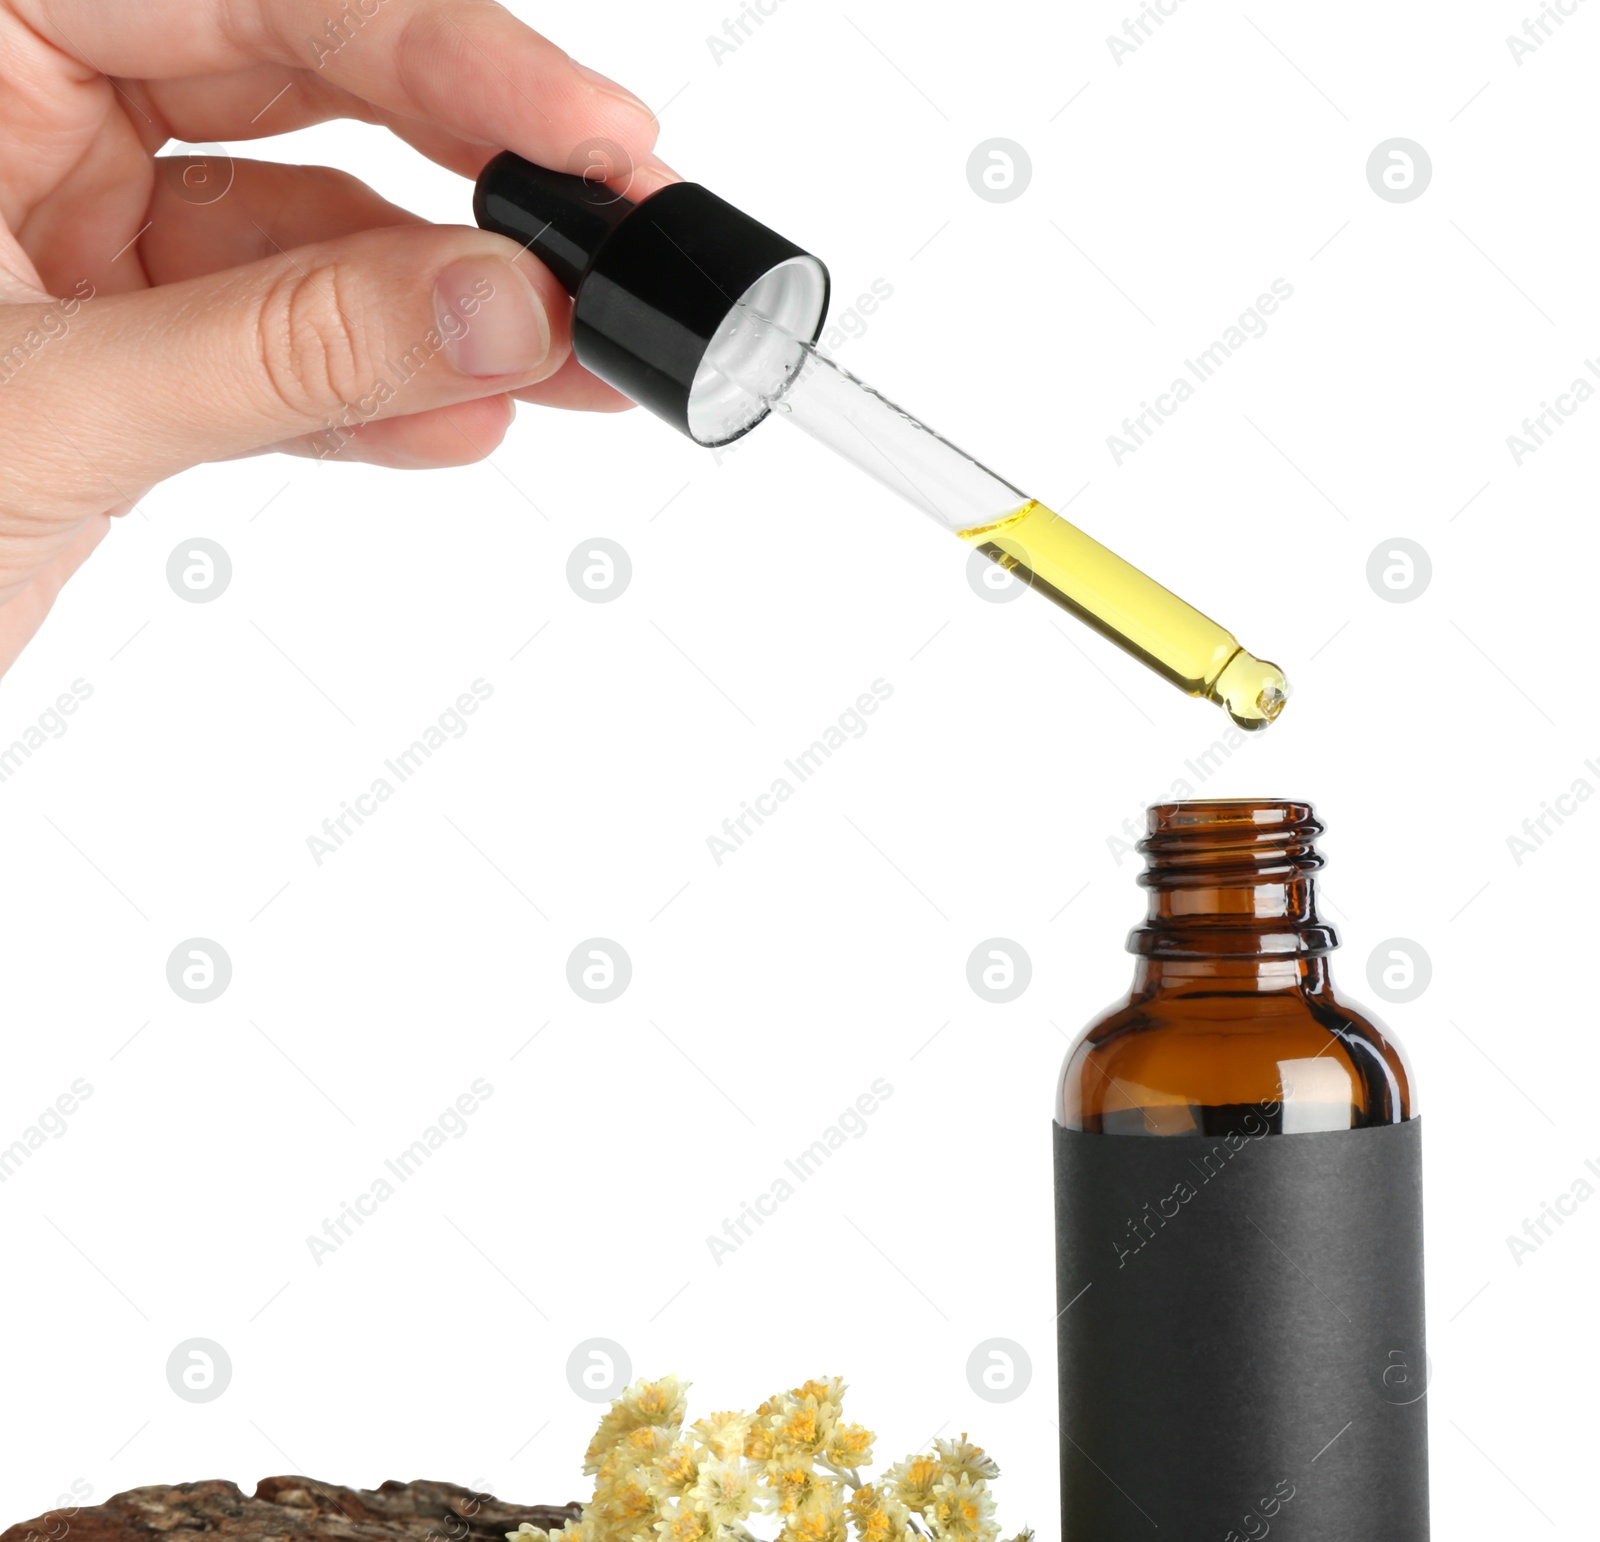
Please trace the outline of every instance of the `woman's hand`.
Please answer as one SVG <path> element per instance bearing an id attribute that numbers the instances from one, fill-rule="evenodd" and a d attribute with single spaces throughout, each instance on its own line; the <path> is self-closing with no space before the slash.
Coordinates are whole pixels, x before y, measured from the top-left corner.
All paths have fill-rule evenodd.
<path id="1" fill-rule="evenodd" d="M 469 178 L 501 147 L 551 167 L 629 173 L 635 198 L 672 178 L 653 156 L 655 118 L 643 104 L 487 0 L 0 0 L 0 640 L 0 673 L 33 635 L 65 581 L 150 485 L 196 463 L 272 449 L 403 467 L 439 467 L 475 461 L 499 444 L 518 400 L 601 411 L 627 405 L 570 357 L 567 295 L 542 266 L 506 239 L 477 229 L 427 225 L 343 172 L 268 163 L 156 156 L 167 140 L 196 144 L 264 137 L 340 116 L 384 125 L 431 159 Z"/>

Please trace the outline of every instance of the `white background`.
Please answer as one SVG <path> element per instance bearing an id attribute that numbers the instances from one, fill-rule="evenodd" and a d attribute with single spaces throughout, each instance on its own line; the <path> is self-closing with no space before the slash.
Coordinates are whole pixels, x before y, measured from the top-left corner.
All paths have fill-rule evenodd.
<path id="1" fill-rule="evenodd" d="M 1288 671 L 1298 691 L 1280 724 L 1202 783 L 1184 769 L 1227 729 L 1215 708 L 1184 699 L 1037 598 L 986 604 L 951 537 L 786 427 L 766 426 L 720 462 L 642 414 L 585 420 L 527 408 L 490 465 L 425 475 L 267 459 L 200 469 L 157 489 L 117 528 L 0 689 L 0 744 L 81 678 L 93 696 L 0 790 L 6 984 L 0 1144 L 81 1077 L 94 1094 L 0 1192 L 0 1520 L 34 1515 L 80 1478 L 101 1498 L 139 1483 L 297 1471 L 355 1484 L 436 1475 L 526 1501 L 573 1498 L 594 1409 L 567 1389 L 568 1353 L 596 1335 L 625 1345 L 636 1373 L 681 1372 L 700 1410 L 747 1404 L 809 1375 L 842 1374 L 887 1454 L 967 1429 L 1001 1460 L 1001 1519 L 1056 1533 L 1048 1109 L 1069 1037 L 1127 983 L 1137 864 L 1108 843 L 1181 778 L 1198 794 L 1310 797 L 1326 818 L 1343 987 L 1378 1007 L 1412 1055 L 1426 1116 L 1433 1489 L 1437 1536 L 1581 1534 L 1589 1524 L 1598 1203 L 1585 1205 L 1519 1266 L 1505 1240 L 1600 1159 L 1588 966 L 1600 807 L 1590 800 L 1518 865 L 1506 840 L 1600 756 L 1591 691 L 1595 404 L 1518 467 L 1505 441 L 1597 353 L 1593 6 L 1518 65 L 1505 42 L 1525 7 L 1185 5 L 1119 66 L 1106 45 L 1122 3 L 933 11 L 894 0 L 791 0 L 718 65 L 722 4 L 624 4 L 517 9 L 663 109 L 662 155 L 827 259 L 840 312 L 880 278 L 894 291 L 840 360 L 1190 598 Z M 470 189 L 372 130 L 330 126 L 250 152 L 343 165 L 430 218 L 466 218 Z M 494 687 L 472 724 L 319 868 L 306 839 L 477 678 Z M 305 1241 L 477 1077 L 495 1090 L 456 1139 L 319 1268 Z M 720 1268 L 705 1241 L 878 1077 L 895 1091 L 844 1151 Z M 719 868 L 706 839 L 879 677 L 894 695 L 823 771 Z M 1294 296 L 1146 446 L 1116 466 L 1105 439 L 1280 277 Z M 980 1002 L 964 978 L 976 942 L 1012 937 L 1033 959 L 1032 987 L 1008 1007 Z M 202 534 L 231 554 L 233 583 L 214 604 L 183 604 L 165 582 L 168 553 Z M 234 1376 L 223 1398 L 192 1406 L 167 1388 L 167 1354 L 192 1336 L 225 1345 Z M 565 980 L 568 953 L 595 935 L 626 947 L 633 984 L 609 1006 L 580 1001 Z M 565 581 L 568 553 L 598 535 L 627 548 L 633 583 L 613 604 L 585 604 Z M 227 949 L 233 983 L 209 1006 L 180 1002 L 164 976 L 174 946 L 198 935 Z M 1391 204 L 1367 185 L 1368 153 L 1396 134 L 1425 146 L 1434 174 L 1422 198 Z M 1026 147 L 1033 175 L 1023 197 L 992 204 L 968 186 L 968 155 L 995 135 Z M 1405 1006 L 1373 1000 L 1367 957 L 1398 936 L 1432 957 L 1432 986 Z M 974 1396 L 966 1357 L 992 1336 L 1026 1346 L 1033 1383 L 1004 1406 Z M 1398 536 L 1430 554 L 1428 591 L 1399 605 L 1368 587 L 1368 554 Z"/>

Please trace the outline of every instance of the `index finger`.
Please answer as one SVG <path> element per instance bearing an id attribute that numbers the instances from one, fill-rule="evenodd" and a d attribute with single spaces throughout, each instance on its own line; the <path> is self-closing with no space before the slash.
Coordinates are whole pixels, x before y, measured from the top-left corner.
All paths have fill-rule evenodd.
<path id="1" fill-rule="evenodd" d="M 656 120 L 646 105 L 626 90 L 579 63 L 493 0 L 145 0 L 140 4 L 107 6 L 103 0 L 12 0 L 37 33 L 90 69 L 112 76 L 144 80 L 168 80 L 235 71 L 264 62 L 310 71 L 375 106 L 547 165 L 562 167 L 590 140 L 610 140 L 635 159 L 647 157 L 656 139 Z"/>

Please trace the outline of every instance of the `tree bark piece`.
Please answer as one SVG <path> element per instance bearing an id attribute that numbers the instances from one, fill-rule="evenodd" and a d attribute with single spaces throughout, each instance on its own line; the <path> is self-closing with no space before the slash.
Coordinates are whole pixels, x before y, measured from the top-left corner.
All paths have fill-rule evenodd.
<path id="1" fill-rule="evenodd" d="M 217 1480 L 138 1488 L 116 1495 L 101 1505 L 72 1510 L 55 1510 L 0 1531 L 0 1542 L 146 1542 L 177 1532 L 173 1542 L 199 1542 L 198 1534 L 224 1542 L 498 1542 L 525 1521 L 553 1530 L 579 1514 L 579 1505 L 518 1505 L 440 1481 L 386 1482 L 377 1490 L 359 1490 L 298 1476 L 264 1478 L 249 1498 L 232 1482 Z"/>

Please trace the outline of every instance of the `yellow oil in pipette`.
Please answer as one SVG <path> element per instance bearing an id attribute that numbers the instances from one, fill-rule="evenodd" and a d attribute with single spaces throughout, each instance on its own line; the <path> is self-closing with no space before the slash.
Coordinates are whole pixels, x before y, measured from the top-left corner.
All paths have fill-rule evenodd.
<path id="1" fill-rule="evenodd" d="M 1036 500 L 1030 501 L 995 521 L 959 531 L 960 536 L 1003 568 L 1048 597 L 1191 696 L 1203 697 L 1222 706 L 1242 729 L 1256 732 L 1269 726 L 1281 712 L 1290 690 L 1281 669 L 1246 652 L 1232 634 Z"/>

